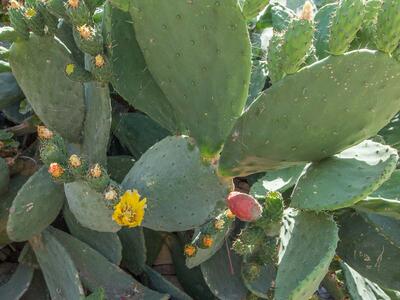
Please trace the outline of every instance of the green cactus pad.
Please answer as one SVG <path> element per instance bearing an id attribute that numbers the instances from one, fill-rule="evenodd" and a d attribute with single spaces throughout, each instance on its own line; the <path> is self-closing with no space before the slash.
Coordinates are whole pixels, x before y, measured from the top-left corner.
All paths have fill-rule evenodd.
<path id="1" fill-rule="evenodd" d="M 122 254 L 122 265 L 131 272 L 136 275 L 140 275 L 143 271 L 146 263 L 146 257 L 147 253 L 143 231 L 143 228 L 140 227 L 136 228 L 123 228 L 117 233 L 120 239 L 123 247 Z"/>
<path id="2" fill-rule="evenodd" d="M 332 18 L 332 22 L 330 26 L 329 47 L 329 52 L 335 55 L 341 55 L 347 51 L 351 43 L 355 37 L 362 24 L 365 10 L 364 4 L 364 0 L 341 0 L 338 4 L 334 17 Z"/>
<path id="3" fill-rule="evenodd" d="M 271 191 L 276 191 L 283 192 L 294 186 L 299 177 L 303 171 L 306 165 L 300 165 L 298 166 L 291 167 L 280 170 L 272 171 L 268 172 L 254 183 L 251 187 L 250 194 L 259 199 L 265 199 L 266 194 Z"/>
<path id="4" fill-rule="evenodd" d="M 17 81 L 35 112 L 46 125 L 64 137 L 72 142 L 76 142 L 80 140 L 81 132 L 84 119 L 84 92 L 83 85 L 66 79 L 64 69 L 67 64 L 73 62 L 71 54 L 59 40 L 51 36 L 39 37 L 32 34 L 28 41 L 20 41 L 13 44 L 11 48 L 10 57 L 10 63 Z M 69 123 L 64 121 L 69 119 Z M 45 89 L 46 93 L 42 93 Z"/>
<path id="5" fill-rule="evenodd" d="M 150 266 L 154 265 L 153 264 L 157 259 L 162 248 L 165 243 L 164 244 L 165 233 L 151 230 L 147 228 L 143 228 L 143 234 L 144 234 L 146 250 L 147 254 L 146 263 Z"/>
<path id="6" fill-rule="evenodd" d="M 395 170 L 398 159 L 398 155 L 396 150 L 387 146 L 367 140 L 332 157 L 317 163 L 313 163 L 300 178 L 292 194 L 291 206 L 296 208 L 319 211 L 324 210 L 333 210 L 351 206 L 356 203 L 362 200 L 390 178 L 391 173 Z"/>
<path id="7" fill-rule="evenodd" d="M 34 273 L 33 278 L 27 290 L 24 294 L 20 299 L 23 300 L 51 300 L 49 292 L 42 274 L 41 271 L 37 270 Z"/>
<path id="8" fill-rule="evenodd" d="M 249 89 L 249 93 L 246 104 L 246 107 L 250 106 L 251 103 L 261 94 L 264 87 L 265 86 L 268 75 L 266 62 L 257 60 L 254 60 L 252 65 L 252 69 L 250 82 Z"/>
<path id="9" fill-rule="evenodd" d="M 9 280 L 4 284 L 0 285 L 0 298 L 5 300 L 10 299 L 20 299 L 25 292 L 26 292 L 28 288 L 31 283 L 33 277 L 34 269 L 28 266 L 21 264 L 19 264 L 17 268 Z"/>
<path id="10" fill-rule="evenodd" d="M 0 195 L 5 193 L 8 189 L 8 187 L 10 179 L 9 169 L 7 164 L 5 160 L 4 159 L 0 157 Z"/>
<path id="11" fill-rule="evenodd" d="M 29 241 L 34 251 L 42 271 L 52 299 L 57 299 L 74 300 L 79 299 L 85 295 L 80 281 L 78 272 L 71 257 L 65 248 L 52 234 L 47 228 L 42 234 L 35 236 Z"/>
<path id="12" fill-rule="evenodd" d="M 2 41 L 13 42 L 17 40 L 18 36 L 18 34 L 13 27 L 8 26 L 4 26 L 0 28 L 0 41 Z"/>
<path id="13" fill-rule="evenodd" d="M 214 295 L 222 300 L 241 299 L 245 298 L 248 291 L 241 278 L 241 257 L 231 250 L 229 246 L 224 246 L 214 255 L 208 260 L 200 265 L 203 276 L 205 281 Z"/>
<path id="14" fill-rule="evenodd" d="M 386 144 L 390 145 L 396 148 L 399 148 L 400 144 L 400 113 L 397 113 L 387 125 L 379 131 L 378 135 L 382 136 Z"/>
<path id="15" fill-rule="evenodd" d="M 378 17 L 376 27 L 376 36 L 375 43 L 378 49 L 384 52 L 391 53 L 396 49 L 399 44 L 400 40 L 400 1 L 396 0 L 384 0 L 380 11 Z"/>
<path id="16" fill-rule="evenodd" d="M 184 245 L 180 242 L 176 236 L 170 233 L 165 239 L 166 244 L 171 252 L 172 258 L 179 283 L 183 286 L 185 292 L 195 299 L 210 300 L 215 300 L 215 296 L 211 292 L 204 280 L 200 267 L 196 267 L 191 269 L 187 268 L 185 261 L 185 256 L 183 250 Z"/>
<path id="17" fill-rule="evenodd" d="M 363 277 L 357 272 L 344 262 L 341 262 L 341 267 L 344 272 L 345 280 L 346 285 L 350 295 L 353 300 L 377 299 L 384 300 L 390 300 L 391 298 L 376 284 L 367 279 L 368 278 Z"/>
<path id="18" fill-rule="evenodd" d="M 18 258 L 18 262 L 21 264 L 23 264 L 31 267 L 35 269 L 40 269 L 40 267 L 34 252 L 32 248 L 29 243 L 25 243 L 24 247 L 22 249 Z"/>
<path id="19" fill-rule="evenodd" d="M 243 13 L 247 19 L 252 19 L 254 18 L 268 5 L 269 1 L 270 0 L 245 0 L 244 4 L 242 9 Z"/>
<path id="20" fill-rule="evenodd" d="M 21 176 L 17 175 L 11 179 L 8 191 L 4 194 L 0 195 L 0 247 L 4 246 L 11 242 L 11 241 L 7 233 L 7 224 L 9 217 L 9 210 L 12 204 L 15 197 L 20 189 L 29 178 L 25 176 Z"/>
<path id="21" fill-rule="evenodd" d="M 46 167 L 42 167 L 26 182 L 18 192 L 9 211 L 10 215 L 7 224 L 7 233 L 12 240 L 17 241 L 24 241 L 29 239 L 34 235 L 38 234 L 54 221 L 64 204 L 65 198 L 62 185 L 55 183 L 51 178 L 47 171 Z"/>
<path id="22" fill-rule="evenodd" d="M 106 200 L 102 194 L 93 190 L 85 181 L 78 181 L 76 182 L 68 183 L 64 185 L 65 189 L 65 194 L 68 201 L 69 208 L 79 223 L 83 226 L 96 231 L 105 232 L 117 232 L 120 228 L 120 226 L 112 220 L 112 209 L 107 207 Z"/>
<path id="23" fill-rule="evenodd" d="M 400 249 L 394 245 L 388 238 L 378 233 L 374 226 L 369 223 L 363 218 L 355 213 L 349 213 L 340 216 L 338 222 L 340 230 L 339 232 L 340 242 L 338 246 L 337 253 L 343 260 L 359 273 L 363 276 L 375 282 L 383 287 L 396 290 L 400 290 L 400 269 L 397 264 L 400 260 Z"/>
<path id="24" fill-rule="evenodd" d="M 127 148 L 132 155 L 137 159 L 149 149 L 153 145 L 169 135 L 169 132 L 144 114 L 139 113 L 126 113 L 120 114 L 116 117 L 114 117 L 115 127 L 113 131 L 115 135 L 123 146 Z"/>
<path id="25" fill-rule="evenodd" d="M 271 299 L 275 282 L 276 274 L 276 266 L 271 264 L 265 265 L 260 266 L 261 270 L 256 279 L 253 280 L 247 279 L 243 272 L 245 267 L 245 263 L 243 260 L 242 269 L 242 278 L 244 283 L 248 290 L 258 297 L 266 299 Z"/>
<path id="26" fill-rule="evenodd" d="M 177 132 L 179 127 L 175 119 L 175 114 L 170 104 L 150 73 L 147 67 L 141 50 L 137 42 L 130 14 L 122 11 L 106 3 L 104 12 L 103 25 L 105 32 L 107 53 L 110 61 L 112 61 L 113 73 L 112 85 L 123 98 L 136 108 L 144 112 L 164 127 L 173 132 Z"/>
<path id="27" fill-rule="evenodd" d="M 16 81 L 15 78 L 12 73 L 1 73 L 0 76 L 0 108 L 1 110 L 15 103 L 16 103 L 23 98 L 23 94 Z"/>
<path id="28" fill-rule="evenodd" d="M 236 119 L 241 114 L 246 101 L 250 78 L 251 60 L 251 47 L 246 22 L 236 0 L 217 1 L 213 0 L 160 2 L 156 0 L 134 0 L 131 12 L 136 32 L 136 36 L 150 71 L 166 96 L 177 114 L 178 118 L 187 130 L 188 135 L 195 138 L 203 155 L 208 157 L 217 154 L 230 131 Z"/>
<path id="29" fill-rule="evenodd" d="M 397 220 L 386 216 L 382 216 L 377 214 L 371 213 L 359 213 L 368 223 L 375 227 L 375 230 L 388 239 L 392 244 L 396 246 L 400 249 L 400 222 Z"/>
<path id="30" fill-rule="evenodd" d="M 134 164 L 135 163 L 135 159 L 131 156 L 126 155 L 123 155 L 119 156 L 109 156 L 107 160 L 108 171 L 110 175 L 111 179 L 119 183 L 121 183 L 127 174 Z"/>
<path id="31" fill-rule="evenodd" d="M 380 186 L 377 190 L 372 193 L 362 201 L 359 202 L 353 207 L 358 211 L 370 213 L 374 213 L 400 220 L 400 194 L 399 190 L 400 180 L 400 170 L 395 170 L 392 174 L 390 178 Z"/>
<path id="32" fill-rule="evenodd" d="M 292 231 L 288 231 L 288 242 L 284 249 L 284 254 L 280 253 L 280 259 L 276 281 L 275 299 L 279 300 L 296 299 L 307 299 L 313 295 L 327 272 L 335 251 L 338 240 L 338 229 L 332 217 L 324 214 L 317 214 L 309 212 L 300 212 L 294 218 L 294 222 L 295 226 Z M 307 264 L 303 263 L 307 260 Z"/>
<path id="33" fill-rule="evenodd" d="M 329 45 L 330 29 L 330 25 L 335 14 L 338 4 L 336 3 L 332 3 L 322 7 L 316 14 L 314 20 L 316 29 L 314 37 L 314 45 L 316 50 L 316 54 L 319 59 L 326 58 L 329 54 Z"/>
<path id="34" fill-rule="evenodd" d="M 117 265 L 119 265 L 122 259 L 122 245 L 120 239 L 116 233 L 104 232 L 100 232 L 88 229 L 79 224 L 69 209 L 66 206 L 63 211 L 63 215 L 66 222 L 69 230 L 72 235 L 80 240 L 84 242 L 97 251 L 105 257 L 111 262 Z"/>
<path id="35" fill-rule="evenodd" d="M 182 231 L 198 227 L 212 217 L 218 204 L 224 201 L 229 189 L 220 182 L 213 167 L 202 161 L 199 149 L 191 143 L 191 139 L 181 136 L 175 137 L 167 137 L 148 150 L 133 167 L 127 175 L 122 184 L 124 189 L 137 189 L 140 195 L 147 198 L 147 207 L 142 225 L 154 230 L 169 231 Z"/>
<path id="36" fill-rule="evenodd" d="M 260 30 L 272 26 L 274 31 L 281 32 L 285 30 L 296 15 L 294 11 L 287 7 L 277 2 L 274 2 L 269 4 L 267 8 L 263 14 L 260 18 L 255 27 Z"/>
<path id="37" fill-rule="evenodd" d="M 162 293 L 170 294 L 171 298 L 171 299 L 182 300 L 189 300 L 193 299 L 188 295 L 173 284 L 167 279 L 159 273 L 150 267 L 149 266 L 145 266 L 145 272 L 150 284 L 150 287 Z"/>
<path id="38" fill-rule="evenodd" d="M 48 229 L 56 239 L 65 247 L 75 263 L 79 272 L 83 285 L 93 292 L 99 288 L 103 288 L 107 299 L 112 300 L 119 300 L 122 298 L 128 298 L 128 296 L 140 299 L 159 300 L 164 300 L 168 299 L 167 295 L 160 294 L 143 286 L 132 277 L 117 266 L 111 263 L 104 257 L 96 251 L 84 243 L 64 232 L 54 228 Z"/>
<path id="39" fill-rule="evenodd" d="M 197 252 L 194 256 L 186 258 L 186 265 L 189 269 L 197 266 L 201 264 L 209 259 L 223 246 L 226 239 L 232 228 L 232 224 L 228 225 L 221 230 L 216 232 L 213 236 L 213 243 L 211 247 L 202 249 L 203 248 L 197 248 Z M 196 230 L 193 236 L 195 237 L 201 235 L 201 230 Z"/>
<path id="40" fill-rule="evenodd" d="M 368 50 L 352 51 L 342 56 L 331 56 L 299 71 L 299 72 L 286 78 L 265 91 L 239 119 L 225 145 L 220 160 L 220 174 L 228 176 L 246 175 L 270 169 L 287 167 L 302 162 L 317 161 L 337 153 L 375 134 L 386 124 L 400 108 L 400 103 L 397 96 L 400 91 L 400 87 L 397 83 L 400 76 L 400 64 L 384 54 Z"/>
<path id="41" fill-rule="evenodd" d="M 107 85 L 103 86 L 99 83 L 95 82 L 85 83 L 86 114 L 84 125 L 83 151 L 90 163 L 98 163 L 104 166 L 107 164 L 107 152 L 111 126 L 111 100 L 109 94 L 109 89 Z"/>

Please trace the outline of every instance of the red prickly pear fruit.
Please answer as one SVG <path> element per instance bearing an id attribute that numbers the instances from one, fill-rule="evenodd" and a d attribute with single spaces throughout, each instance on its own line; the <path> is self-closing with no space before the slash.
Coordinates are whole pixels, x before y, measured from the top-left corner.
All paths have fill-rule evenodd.
<path id="1" fill-rule="evenodd" d="M 231 192 L 227 198 L 227 203 L 229 208 L 234 215 L 238 218 L 243 221 L 252 222 L 257 220 L 261 216 L 263 211 L 262 207 L 255 198 L 250 195 L 244 193 L 236 192 Z"/>

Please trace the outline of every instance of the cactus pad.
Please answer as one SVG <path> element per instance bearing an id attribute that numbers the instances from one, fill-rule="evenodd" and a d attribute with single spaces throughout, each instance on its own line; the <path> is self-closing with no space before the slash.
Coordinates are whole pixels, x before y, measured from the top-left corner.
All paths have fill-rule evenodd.
<path id="1" fill-rule="evenodd" d="M 388 179 L 396 167 L 398 156 L 396 150 L 387 146 L 367 140 L 332 157 L 311 165 L 297 183 L 292 195 L 291 206 L 296 208 L 314 210 L 318 211 L 325 210 L 334 210 L 350 206 L 362 200 Z"/>
<path id="2" fill-rule="evenodd" d="M 55 237 L 46 229 L 43 233 L 34 237 L 29 241 L 34 251 L 42 271 L 52 299 L 59 299 L 74 300 L 79 299 L 85 295 L 80 281 L 78 272 L 70 255 Z"/>
<path id="3" fill-rule="evenodd" d="M 279 300 L 296 299 L 307 299 L 313 295 L 327 272 L 331 261 L 335 253 L 336 246 L 338 241 L 338 229 L 332 217 L 324 214 L 317 214 L 309 212 L 299 212 L 294 218 L 294 222 L 295 226 L 292 231 L 288 231 L 289 238 L 283 254 L 280 259 L 276 281 L 275 299 Z M 307 264 L 302 263 L 307 260 Z"/>
<path id="4" fill-rule="evenodd" d="M 117 232 L 120 228 L 112 219 L 112 210 L 106 206 L 106 201 L 103 195 L 93 190 L 86 182 L 80 181 L 65 184 L 65 193 L 68 203 L 70 209 L 79 223 L 85 227 L 94 230 L 102 232 Z"/>
<path id="5" fill-rule="evenodd" d="M 103 288 L 107 299 L 112 300 L 118 300 L 130 297 L 141 299 L 153 299 L 164 300 L 168 299 L 167 295 L 162 295 L 143 286 L 132 277 L 117 266 L 109 262 L 107 259 L 84 243 L 64 232 L 54 228 L 50 228 L 50 231 L 53 235 L 67 250 L 73 259 L 81 276 L 82 283 L 92 292 L 99 288 Z"/>
<path id="6" fill-rule="evenodd" d="M 245 19 L 236 0 L 217 1 L 213 0 L 160 2 L 156 0 L 133 0 L 133 7 L 130 11 L 134 20 L 136 36 L 150 71 L 171 104 L 178 118 L 187 130 L 188 135 L 195 138 L 203 155 L 212 156 L 218 152 L 237 118 L 241 114 L 246 101 L 250 78 L 251 58 L 251 47 Z"/>
<path id="7" fill-rule="evenodd" d="M 9 169 L 7 164 L 5 160 L 4 159 L 0 157 L 0 195 L 5 193 L 8 189 L 8 187 L 10 179 Z"/>
<path id="8" fill-rule="evenodd" d="M 397 83 L 400 76 L 400 64 L 384 54 L 368 50 L 352 51 L 342 56 L 331 56 L 299 71 L 295 74 L 287 77 L 264 92 L 239 119 L 225 145 L 220 160 L 220 174 L 228 176 L 244 175 L 276 168 L 283 168 L 300 162 L 317 161 L 337 153 L 375 134 L 386 124 L 400 108 L 397 96 L 400 91 L 400 87 Z"/>
<path id="9" fill-rule="evenodd" d="M 146 263 L 146 258 L 147 252 L 143 230 L 140 226 L 136 228 L 122 228 L 118 233 L 119 238 L 122 244 L 122 253 L 123 257 L 122 261 L 122 265 L 131 272 L 136 275 L 140 275 L 143 271 Z"/>
<path id="10" fill-rule="evenodd" d="M 28 41 L 20 41 L 13 44 L 11 48 L 10 57 L 10 63 L 17 81 L 35 112 L 46 125 L 60 134 L 67 139 L 73 142 L 79 142 L 84 119 L 84 92 L 83 85 L 66 79 L 64 69 L 67 64 L 74 61 L 69 51 L 58 39 L 51 36 L 45 37 L 39 37 L 32 34 Z M 69 123 L 64 121 L 69 119 Z"/>
<path id="11" fill-rule="evenodd" d="M 142 197 L 147 197 L 147 207 L 142 226 L 155 230 L 168 231 L 182 231 L 194 228 L 206 222 L 214 213 L 216 206 L 224 200 L 228 192 L 227 187 L 220 183 L 213 167 L 202 161 L 199 149 L 191 143 L 190 138 L 182 137 L 167 137 L 149 149 L 135 164 L 122 183 L 123 189 L 137 189 Z"/>
<path id="12" fill-rule="evenodd" d="M 10 238 L 15 241 L 22 241 L 30 239 L 34 235 L 38 234 L 54 221 L 64 204 L 65 198 L 62 185 L 57 184 L 52 180 L 45 167 L 42 167 L 24 184 L 17 194 L 10 209 L 7 225 L 7 232 Z"/>
<path id="13" fill-rule="evenodd" d="M 17 268 L 9 280 L 5 283 L 0 286 L 0 299 L 21 299 L 22 296 L 26 291 L 31 283 L 33 276 L 34 269 L 28 266 L 21 264 L 19 264 Z"/>

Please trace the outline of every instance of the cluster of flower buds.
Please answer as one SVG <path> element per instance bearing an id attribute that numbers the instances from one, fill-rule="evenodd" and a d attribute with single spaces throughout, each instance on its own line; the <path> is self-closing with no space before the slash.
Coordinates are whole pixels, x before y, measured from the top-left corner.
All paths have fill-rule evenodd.
<path id="1" fill-rule="evenodd" d="M 210 248 L 214 246 L 217 239 L 224 239 L 225 235 L 229 233 L 231 226 L 235 218 L 234 214 L 228 209 L 215 218 L 203 225 L 199 230 L 199 234 L 195 236 L 190 244 L 185 245 L 184 252 L 187 257 L 192 257 L 196 255 L 199 248 L 202 249 L 206 249 Z"/>

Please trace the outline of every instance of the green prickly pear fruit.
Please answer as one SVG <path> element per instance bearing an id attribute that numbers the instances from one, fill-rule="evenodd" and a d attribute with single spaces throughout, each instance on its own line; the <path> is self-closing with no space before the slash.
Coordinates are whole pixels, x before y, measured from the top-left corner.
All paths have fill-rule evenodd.
<path id="1" fill-rule="evenodd" d="M 40 153 L 41 160 L 47 165 L 49 165 L 54 162 L 61 164 L 64 164 L 66 160 L 66 153 L 55 144 L 53 143 L 46 143 L 41 146 Z"/>
<path id="2" fill-rule="evenodd" d="M 65 4 L 66 11 L 74 26 L 82 26 L 82 25 L 90 23 L 91 17 L 90 11 L 86 5 L 83 0 L 68 0 Z"/>
<path id="3" fill-rule="evenodd" d="M 334 55 L 340 55 L 346 52 L 350 46 L 351 42 L 353 41 L 363 22 L 365 10 L 364 0 L 341 0 L 338 5 L 335 16 L 334 17 L 330 29 L 329 48 L 329 52 Z"/>
<path id="4" fill-rule="evenodd" d="M 382 51 L 390 54 L 396 49 L 399 44 L 400 40 L 400 0 L 384 0 L 381 9 L 379 13 L 377 22 L 376 27 L 376 36 L 375 43 L 378 49 Z"/>
<path id="5" fill-rule="evenodd" d="M 8 11 L 11 25 L 12 25 L 16 32 L 24 39 L 28 39 L 29 37 L 29 28 L 26 22 L 26 20 L 24 14 L 24 7 L 15 0 L 11 0 L 9 6 Z"/>
<path id="6" fill-rule="evenodd" d="M 278 192 L 268 192 L 265 199 L 263 213 L 261 218 L 257 221 L 255 225 L 259 226 L 264 229 L 267 236 L 273 237 L 279 235 L 283 213 L 284 207 L 282 195 Z"/>
<path id="7" fill-rule="evenodd" d="M 38 11 L 35 7 L 31 6 L 32 7 L 27 7 L 24 13 L 25 18 L 26 22 L 29 27 L 36 35 L 43 36 L 45 32 L 44 30 L 45 26 L 44 18 L 43 17 L 39 10 Z"/>
<path id="8" fill-rule="evenodd" d="M 272 83 L 276 82 L 283 78 L 284 74 L 281 67 L 282 59 L 281 53 L 282 45 L 282 36 L 276 33 L 275 32 L 272 38 L 271 38 L 269 43 L 267 56 L 267 60 L 269 75 L 270 78 Z"/>
<path id="9" fill-rule="evenodd" d="M 262 207 L 255 198 L 250 195 L 244 193 L 236 192 L 231 192 L 227 198 L 227 204 L 231 212 L 238 218 L 243 221 L 249 222 L 253 222 L 260 218 L 263 210 Z"/>
<path id="10" fill-rule="evenodd" d="M 247 226 L 247 227 L 243 229 L 237 237 L 232 246 L 232 248 L 237 254 L 242 255 L 248 255 L 253 254 L 254 250 L 258 247 L 259 243 L 265 239 L 265 234 L 263 230 L 261 228 L 253 226 Z"/>
<path id="11" fill-rule="evenodd" d="M 107 82 L 111 80 L 112 76 L 112 69 L 109 61 L 104 54 L 98 54 L 91 60 L 92 68 L 91 66 L 91 71 L 95 79 L 100 82 Z"/>
<path id="12" fill-rule="evenodd" d="M 67 21 L 69 20 L 69 17 L 66 10 L 66 4 L 64 0 L 45 0 L 44 2 L 47 9 L 52 15 L 58 18 L 61 18 Z"/>
<path id="13" fill-rule="evenodd" d="M 93 75 L 88 71 L 79 65 L 74 63 L 71 63 L 66 65 L 65 69 L 65 73 L 66 75 L 70 80 L 83 83 L 93 81 L 94 79 Z"/>
<path id="14" fill-rule="evenodd" d="M 291 74 L 296 73 L 304 62 L 312 46 L 314 30 L 314 28 L 312 20 L 304 19 L 294 19 L 290 24 L 287 30 L 283 33 L 282 56 L 282 65 L 281 65 L 283 72 L 287 74 Z M 310 14 L 305 16 L 310 17 Z"/>
<path id="15" fill-rule="evenodd" d="M 79 49 L 89 54 L 94 56 L 99 53 L 103 53 L 103 39 L 101 34 L 96 27 L 85 24 L 79 26 L 74 26 L 73 33 L 74 39 Z"/>
<path id="16" fill-rule="evenodd" d="M 106 171 L 103 167 L 98 164 L 93 164 L 89 169 L 86 175 L 86 179 L 90 187 L 99 192 L 103 192 L 109 184 L 110 182 L 110 178 Z"/>

